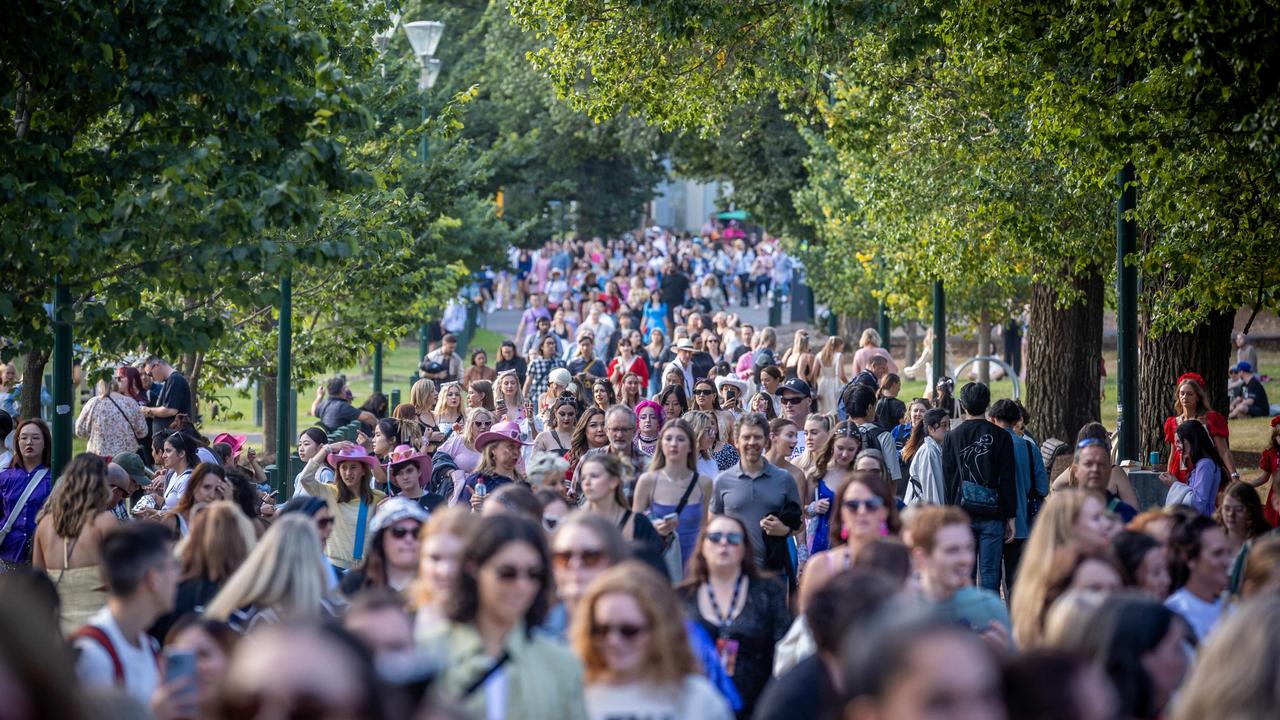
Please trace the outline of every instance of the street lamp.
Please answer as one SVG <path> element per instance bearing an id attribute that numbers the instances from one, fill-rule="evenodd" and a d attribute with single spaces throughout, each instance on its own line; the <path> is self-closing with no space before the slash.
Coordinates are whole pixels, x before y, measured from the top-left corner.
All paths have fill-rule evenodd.
<path id="1" fill-rule="evenodd" d="M 402 25 L 420 65 L 420 71 L 418 87 L 423 94 L 423 123 L 427 121 L 429 112 L 426 102 L 426 94 L 436 84 L 441 68 L 441 61 L 433 56 L 444 31 L 444 23 L 437 21 L 414 21 Z M 419 359 L 425 358 L 428 350 L 428 329 L 425 323 L 419 326 Z M 420 142 L 420 158 L 425 167 L 428 161 L 428 146 L 427 135 L 423 132 Z"/>

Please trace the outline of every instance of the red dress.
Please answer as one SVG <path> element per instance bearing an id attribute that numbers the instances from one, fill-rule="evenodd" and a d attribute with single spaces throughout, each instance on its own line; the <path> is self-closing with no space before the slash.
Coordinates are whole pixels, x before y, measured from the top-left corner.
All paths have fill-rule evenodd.
<path id="1" fill-rule="evenodd" d="M 1175 416 L 1167 417 L 1164 427 L 1165 440 L 1171 447 L 1167 471 L 1180 481 L 1186 482 L 1190 472 L 1182 467 L 1180 446 L 1176 438 L 1176 430 L 1181 421 Z M 1219 437 L 1229 438 L 1229 431 L 1226 419 L 1220 414 L 1214 411 L 1209 411 L 1201 422 L 1206 425 L 1211 439 Z"/>
<path id="2" fill-rule="evenodd" d="M 622 369 L 623 374 L 629 371 L 634 373 L 640 377 L 642 389 L 647 387 L 649 383 L 649 372 L 643 360 L 637 355 L 632 358 L 631 367 Z M 621 363 L 621 356 L 615 356 L 608 365 L 606 373 L 608 377 L 612 377 L 615 371 Z"/>
<path id="3" fill-rule="evenodd" d="M 1264 515 L 1269 524 L 1273 527 L 1280 525 L 1280 512 L 1277 512 L 1273 503 L 1276 493 L 1276 485 L 1280 483 L 1280 479 L 1277 475 L 1278 466 L 1280 466 L 1280 455 L 1274 447 L 1265 450 L 1261 456 L 1258 468 L 1271 475 L 1271 484 L 1264 507 Z"/>

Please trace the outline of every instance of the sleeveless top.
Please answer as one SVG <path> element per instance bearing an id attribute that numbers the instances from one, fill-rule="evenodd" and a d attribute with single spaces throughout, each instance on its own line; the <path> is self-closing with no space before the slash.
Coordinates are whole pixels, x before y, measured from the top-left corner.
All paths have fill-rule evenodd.
<path id="1" fill-rule="evenodd" d="M 699 498 L 697 502 L 690 500 L 679 515 L 676 533 L 680 545 L 683 561 L 686 567 L 695 552 L 697 537 L 701 528 L 704 498 Z M 675 512 L 676 504 L 663 504 L 651 500 L 650 515 L 656 519 L 660 519 L 671 513 Z M 695 473 L 694 482 L 700 477 Z"/>
<path id="2" fill-rule="evenodd" d="M 831 506 L 827 513 L 812 517 L 809 527 L 809 545 L 810 555 L 829 549 L 830 522 L 832 514 L 836 509 L 835 494 L 825 483 L 823 479 L 819 479 L 817 489 L 819 498 L 828 500 Z"/>
<path id="3" fill-rule="evenodd" d="M 61 628 L 65 634 L 69 634 L 87 623 L 90 617 L 104 606 L 106 600 L 98 565 L 94 565 L 76 568 L 67 568 L 71 551 L 79 537 L 68 543 L 64 540 L 64 564 L 62 569 L 46 570 L 47 576 L 53 581 L 58 594 L 61 606 Z"/>

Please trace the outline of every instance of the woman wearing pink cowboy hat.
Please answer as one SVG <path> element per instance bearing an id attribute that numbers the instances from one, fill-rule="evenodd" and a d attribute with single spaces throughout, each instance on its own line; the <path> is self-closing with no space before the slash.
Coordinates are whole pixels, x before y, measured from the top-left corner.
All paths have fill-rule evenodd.
<path id="1" fill-rule="evenodd" d="M 523 482 L 523 477 L 518 467 L 521 459 L 522 448 L 531 444 L 523 441 L 520 429 L 516 423 L 504 422 L 496 424 L 489 430 L 479 435 L 475 441 L 476 448 L 481 454 L 481 459 L 474 474 L 468 476 L 454 504 L 469 503 L 474 510 L 478 511 L 487 495 L 503 485 L 515 482 Z M 476 489 L 479 484 L 485 485 L 485 493 L 477 493 Z"/>
<path id="2" fill-rule="evenodd" d="M 389 493 L 393 496 L 403 497 L 414 501 L 429 513 L 445 501 L 447 496 L 425 491 L 432 477 L 432 459 L 426 454 L 417 452 L 410 444 L 396 446 L 388 455 L 387 469 Z"/>
<path id="3" fill-rule="evenodd" d="M 385 493 L 373 488 L 374 471 L 380 469 L 376 459 L 361 447 L 348 441 L 323 446 L 309 462 L 301 474 L 299 480 L 307 492 L 328 502 L 335 521 L 330 537 L 326 544 L 326 554 L 332 564 L 343 572 L 358 564 L 365 555 L 372 534 L 369 529 L 376 507 L 386 497 Z M 336 469 L 337 481 L 331 485 L 316 479 L 317 472 L 325 463 Z"/>

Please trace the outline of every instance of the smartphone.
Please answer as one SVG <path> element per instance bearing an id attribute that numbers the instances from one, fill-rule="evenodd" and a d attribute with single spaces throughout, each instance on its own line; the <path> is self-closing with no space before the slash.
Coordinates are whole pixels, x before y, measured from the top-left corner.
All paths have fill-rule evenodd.
<path id="1" fill-rule="evenodd" d="M 165 664 L 164 673 L 164 680 L 166 684 L 180 684 L 184 686 L 179 698 L 185 704 L 189 704 L 193 709 L 196 701 L 196 655 L 193 651 L 168 649 L 164 653 Z"/>
<path id="2" fill-rule="evenodd" d="M 668 514 L 661 519 L 664 521 L 678 521 L 678 515 L 674 512 Z"/>

